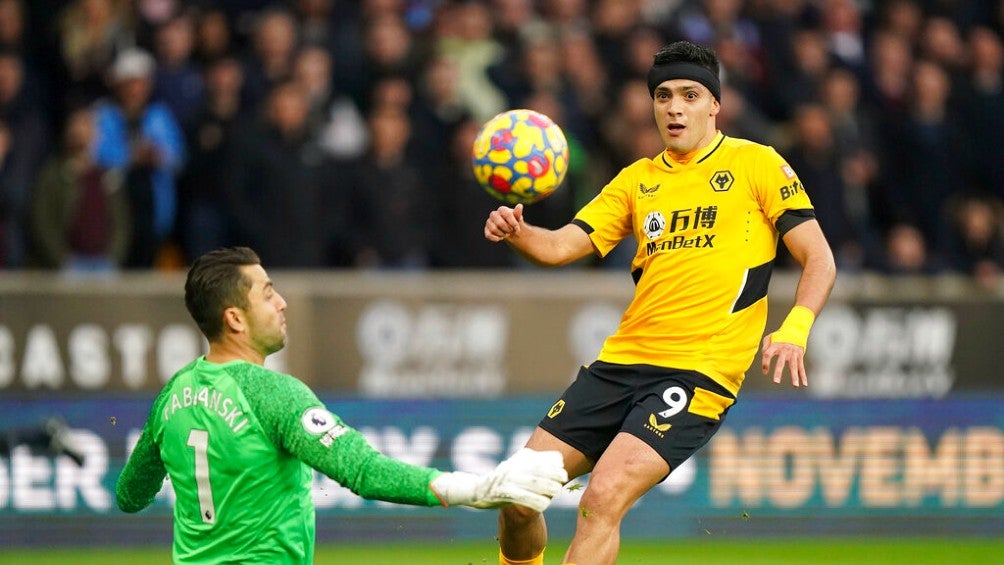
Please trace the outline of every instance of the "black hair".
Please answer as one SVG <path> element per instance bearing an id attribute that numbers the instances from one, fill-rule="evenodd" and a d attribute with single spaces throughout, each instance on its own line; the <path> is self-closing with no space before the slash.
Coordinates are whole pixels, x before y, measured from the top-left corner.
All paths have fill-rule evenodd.
<path id="1" fill-rule="evenodd" d="M 655 54 L 652 66 L 647 75 L 647 84 L 650 94 L 654 98 L 655 89 L 664 81 L 674 79 L 687 79 L 696 81 L 707 87 L 717 101 L 721 100 L 721 83 L 719 75 L 720 67 L 717 56 L 712 50 L 687 41 L 677 41 L 662 48 Z"/>
<path id="2" fill-rule="evenodd" d="M 679 62 L 693 63 L 706 68 L 716 76 L 720 75 L 720 64 L 716 53 L 711 49 L 686 41 L 676 41 L 661 48 L 654 56 L 653 65 L 658 66 Z"/>
<path id="3" fill-rule="evenodd" d="M 234 306 L 244 309 L 249 307 L 248 296 L 252 282 L 241 272 L 240 267 L 261 264 L 258 255 L 248 247 L 231 247 L 217 249 L 204 254 L 194 261 L 187 275 L 185 286 L 185 306 L 204 335 L 211 341 L 219 337 L 223 330 L 223 313 L 225 309 Z"/>

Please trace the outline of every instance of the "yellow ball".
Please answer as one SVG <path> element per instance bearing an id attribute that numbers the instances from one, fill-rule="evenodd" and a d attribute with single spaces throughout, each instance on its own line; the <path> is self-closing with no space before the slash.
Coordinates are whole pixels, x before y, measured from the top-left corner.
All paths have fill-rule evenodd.
<path id="1" fill-rule="evenodd" d="M 473 171 L 478 182 L 490 195 L 510 204 L 529 204 L 545 198 L 560 186 L 567 172 L 569 159 L 568 144 L 561 128 L 546 115 L 527 109 L 516 109 L 501 113 L 486 122 L 475 140 L 472 150 Z"/>

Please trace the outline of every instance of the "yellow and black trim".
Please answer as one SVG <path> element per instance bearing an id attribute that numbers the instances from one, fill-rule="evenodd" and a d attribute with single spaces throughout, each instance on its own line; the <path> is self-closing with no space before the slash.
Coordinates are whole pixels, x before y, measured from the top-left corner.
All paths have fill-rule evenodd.
<path id="1" fill-rule="evenodd" d="M 593 233 L 594 228 L 587 223 L 579 219 L 572 219 L 571 223 L 581 228 L 587 235 Z"/>
<path id="2" fill-rule="evenodd" d="M 773 260 L 755 267 L 747 269 L 744 282 L 731 311 L 733 313 L 738 312 L 752 305 L 761 299 L 767 296 L 770 279 L 772 274 Z"/>
<path id="3" fill-rule="evenodd" d="M 793 228 L 802 223 L 816 218 L 815 214 L 813 209 L 794 209 L 785 211 L 778 219 L 775 226 L 781 236 L 785 235 L 789 231 Z"/>

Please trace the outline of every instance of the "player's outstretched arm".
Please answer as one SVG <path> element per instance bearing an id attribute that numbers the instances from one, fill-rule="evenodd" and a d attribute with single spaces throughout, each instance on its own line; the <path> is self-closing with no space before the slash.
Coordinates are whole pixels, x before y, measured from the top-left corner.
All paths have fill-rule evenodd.
<path id="1" fill-rule="evenodd" d="M 496 242 L 504 241 L 529 261 L 541 266 L 559 266 L 573 262 L 594 252 L 594 247 L 588 235 L 579 227 L 573 224 L 568 224 L 556 230 L 551 230 L 529 224 L 523 219 L 524 205 L 518 204 L 513 208 L 502 206 L 490 213 L 485 226 L 484 235 L 489 241 Z"/>
<path id="2" fill-rule="evenodd" d="M 491 473 L 484 475 L 461 472 L 444 473 L 433 480 L 430 486 L 445 506 L 460 505 L 483 509 L 494 508 L 509 504 L 518 504 L 542 513 L 548 506 L 552 498 L 557 495 L 568 479 L 560 452 L 554 451 L 537 451 L 524 447 L 508 459 L 499 464 Z"/>

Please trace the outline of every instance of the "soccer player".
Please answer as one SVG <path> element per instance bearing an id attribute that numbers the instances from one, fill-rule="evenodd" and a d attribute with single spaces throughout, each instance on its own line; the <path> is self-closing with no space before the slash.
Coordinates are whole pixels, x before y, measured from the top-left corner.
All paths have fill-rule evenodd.
<path id="1" fill-rule="evenodd" d="M 835 279 L 835 263 L 805 190 L 795 172 L 773 148 L 726 136 L 716 128 L 721 88 L 716 53 L 688 42 L 676 42 L 660 49 L 647 76 L 656 122 L 666 150 L 650 159 L 641 159 L 622 170 L 566 225 L 553 231 L 526 223 L 522 206 L 501 207 L 489 214 L 484 231 L 487 240 L 506 243 L 539 266 L 564 265 L 593 253 L 605 256 L 620 240 L 632 236 L 638 241 L 631 267 L 636 290 L 616 332 L 607 338 L 595 362 L 585 367 L 541 421 L 525 445 L 532 449 L 561 451 L 570 478 L 592 472 L 580 502 L 575 534 L 563 562 L 590 565 L 615 563 L 620 543 L 619 526 L 630 506 L 707 442 L 720 426 L 755 356 L 766 322 L 768 285 L 779 236 L 802 269 L 793 306 L 781 326 L 762 340 L 762 370 L 778 384 L 787 370 L 795 387 L 808 385 L 803 359 L 809 329 L 829 294 Z M 499 512 L 500 563 L 542 564 L 547 531 L 541 513 L 509 506 Z"/>
<path id="2" fill-rule="evenodd" d="M 311 390 L 298 379 L 263 368 L 265 357 L 281 349 L 286 341 L 285 301 L 273 286 L 256 253 L 247 247 L 212 250 L 196 260 L 188 273 L 185 288 L 185 306 L 209 341 L 209 352 L 180 370 L 165 386 L 156 399 L 137 444 L 119 478 L 116 490 L 117 504 L 124 512 L 136 512 L 150 505 L 168 474 L 175 491 L 173 559 L 175 563 L 312 563 L 315 534 L 315 512 L 311 496 L 312 466 L 364 498 L 414 505 L 463 505 L 479 508 L 494 508 L 515 502 L 541 512 L 567 479 L 560 453 L 522 449 L 485 476 L 459 472 L 448 473 L 412 465 L 384 456 L 371 447 L 362 435 L 326 409 Z"/>

